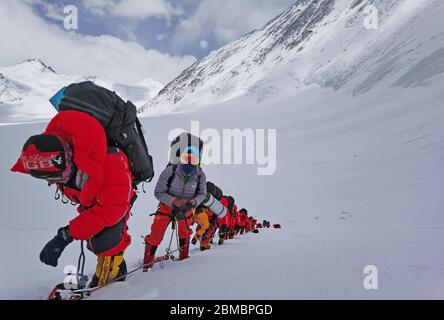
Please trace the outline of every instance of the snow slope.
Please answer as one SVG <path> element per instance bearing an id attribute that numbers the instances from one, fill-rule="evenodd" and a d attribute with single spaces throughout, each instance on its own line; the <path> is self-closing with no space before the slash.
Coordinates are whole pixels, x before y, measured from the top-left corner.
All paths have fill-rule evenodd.
<path id="1" fill-rule="evenodd" d="M 192 259 L 182 263 L 168 263 L 164 270 L 158 268 L 147 274 L 137 273 L 126 283 L 113 286 L 93 296 L 98 299 L 138 299 L 311 298 L 444 298 L 444 256 L 442 248 L 444 223 L 442 197 L 443 184 L 444 128 L 443 94 L 440 85 L 410 89 L 396 88 L 396 95 L 382 95 L 378 92 L 367 93 L 358 98 L 328 89 L 310 88 L 297 95 L 298 105 L 294 103 L 296 96 L 279 96 L 259 104 L 251 97 L 241 98 L 194 113 L 147 118 L 143 120 L 158 174 L 167 161 L 168 132 L 175 128 L 189 129 L 191 120 L 200 120 L 201 128 L 278 128 L 277 173 L 271 177 L 257 176 L 255 166 L 211 165 L 205 167 L 209 178 L 222 186 L 227 193 L 235 195 L 241 207 L 246 207 L 259 218 L 266 218 L 283 225 L 283 230 L 269 230 L 233 241 L 208 253 L 192 252 Z M 43 299 L 53 283 L 63 280 L 63 266 L 77 263 L 78 243 L 70 246 L 56 269 L 44 266 L 37 260 L 41 248 L 75 213 L 73 208 L 52 200 L 53 192 L 42 182 L 8 172 L 26 138 L 44 128 L 43 124 L 0 127 L 4 155 L 0 161 L 0 179 L 3 191 L 0 195 L 3 216 L 0 249 L 7 258 L 1 265 L 0 279 L 3 283 L 0 298 Z M 129 226 L 134 242 L 127 252 L 128 263 L 132 267 L 139 265 L 143 250 L 141 235 L 148 233 L 152 213 L 157 205 L 152 195 L 154 185 L 149 185 L 136 204 Z M 376 265 L 379 271 L 379 291 L 366 291 L 363 286 L 363 270 L 366 265 Z M 94 257 L 88 253 L 87 271 L 90 275 L 94 269 Z M 230 116 L 242 107 L 244 112 Z"/>
<path id="2" fill-rule="evenodd" d="M 116 91 L 119 94 L 126 99 L 132 100 L 137 105 L 141 105 L 159 92 L 163 85 L 149 78 L 140 84 L 128 85 L 97 78 L 93 76 L 64 75 L 57 72 L 40 60 L 31 59 L 13 66 L 0 68 L 0 123 L 5 123 L 42 120 L 51 118 L 54 114 L 55 110 L 48 105 L 48 100 L 61 88 L 75 82 L 79 82 L 88 80 Z"/>
<path id="3" fill-rule="evenodd" d="M 363 13 L 357 14 L 365 1 L 336 1 L 332 13 L 324 7 L 329 1 L 299 2 L 322 5 L 323 21 L 316 23 L 315 31 L 302 42 L 305 49 L 301 51 L 282 51 L 278 40 L 277 50 L 287 58 L 261 73 L 256 64 L 244 70 L 239 79 L 258 72 L 261 79 L 220 82 L 233 87 L 235 94 L 213 96 L 210 85 L 217 83 L 225 72 L 209 74 L 202 70 L 204 84 L 188 88 L 188 80 L 178 79 L 158 96 L 143 123 L 158 174 L 167 163 L 169 131 L 176 128 L 190 129 L 191 120 L 199 120 L 201 129 L 212 128 L 219 132 L 227 128 L 277 129 L 277 172 L 271 176 L 258 176 L 256 165 L 205 165 L 206 175 L 260 219 L 267 218 L 284 226 L 282 230 L 267 230 L 232 241 L 207 253 L 192 251 L 190 261 L 169 263 L 146 274 L 137 273 L 125 283 L 113 285 L 90 298 L 97 299 L 278 299 L 310 298 L 403 299 L 444 299 L 444 223 L 442 193 L 444 189 L 444 127 L 442 53 L 444 32 L 441 21 L 444 6 L 438 1 L 406 1 L 370 1 L 382 7 L 381 28 L 369 34 L 358 26 Z M 63 255 L 58 268 L 45 267 L 37 259 L 42 246 L 76 213 L 73 208 L 52 200 L 54 191 L 41 182 L 7 171 L 17 158 L 23 143 L 29 136 L 43 130 L 45 123 L 0 126 L 0 136 L 3 153 L 0 162 L 2 216 L 0 249 L 6 258 L 0 265 L 0 298 L 44 299 L 54 283 L 63 281 L 63 266 L 77 263 L 78 244 L 72 244 Z M 125 255 L 130 268 L 139 265 L 143 250 L 141 235 L 147 234 L 156 206 L 152 183 L 136 203 L 130 225 L 133 243 Z M 379 290 L 369 291 L 364 288 L 364 267 L 375 265 L 379 271 Z M 183 85 L 183 104 L 174 105 L 168 103 L 177 84 Z M 334 30 L 347 21 L 350 26 L 350 33 L 321 32 L 322 28 Z M 88 253 L 87 273 L 94 273 L 94 257 Z M 243 39 L 252 39 L 262 29 Z M 201 68 L 206 63 L 200 62 L 192 68 Z M 330 53 L 322 56 L 322 48 Z"/>

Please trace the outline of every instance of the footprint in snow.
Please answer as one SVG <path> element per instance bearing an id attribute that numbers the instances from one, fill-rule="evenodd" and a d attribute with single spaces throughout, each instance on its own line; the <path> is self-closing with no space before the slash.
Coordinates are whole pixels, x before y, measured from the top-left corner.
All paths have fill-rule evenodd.
<path id="1" fill-rule="evenodd" d="M 342 213 L 341 211 L 341 214 L 340 219 L 343 220 L 348 220 L 348 219 L 353 217 L 353 214 L 350 212 L 343 211 Z"/>

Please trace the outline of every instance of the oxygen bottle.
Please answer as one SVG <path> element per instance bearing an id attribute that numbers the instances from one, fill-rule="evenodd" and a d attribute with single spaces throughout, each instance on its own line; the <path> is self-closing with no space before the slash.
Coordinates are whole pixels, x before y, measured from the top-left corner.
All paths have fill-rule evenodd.
<path id="1" fill-rule="evenodd" d="M 224 218 L 227 213 L 227 210 L 225 206 L 224 206 L 216 199 L 209 193 L 208 193 L 205 199 L 202 204 L 206 207 L 212 212 L 219 218 Z"/>

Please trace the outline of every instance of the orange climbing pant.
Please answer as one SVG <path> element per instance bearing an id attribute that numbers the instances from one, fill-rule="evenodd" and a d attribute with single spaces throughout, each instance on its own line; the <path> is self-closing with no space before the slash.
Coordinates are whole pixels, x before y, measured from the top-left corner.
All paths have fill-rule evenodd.
<path id="1" fill-rule="evenodd" d="M 151 232 L 149 237 L 147 240 L 148 244 L 155 247 L 159 246 L 162 241 L 167 228 L 171 222 L 171 218 L 173 210 L 168 206 L 164 204 L 161 204 L 153 222 L 151 226 Z M 185 220 L 178 220 L 177 223 L 178 231 L 178 235 L 180 239 L 189 239 L 193 233 L 190 228 L 192 221 L 191 217 Z"/>

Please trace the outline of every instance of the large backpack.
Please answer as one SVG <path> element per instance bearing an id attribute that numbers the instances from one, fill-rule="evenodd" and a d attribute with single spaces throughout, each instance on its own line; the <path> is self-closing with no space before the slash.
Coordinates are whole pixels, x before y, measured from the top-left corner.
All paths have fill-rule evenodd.
<path id="1" fill-rule="evenodd" d="M 207 184 L 207 192 L 213 196 L 213 197 L 219 201 L 222 199 L 223 195 L 223 194 L 222 190 L 213 183 L 208 181 Z"/>
<path id="2" fill-rule="evenodd" d="M 137 117 L 137 109 L 132 102 L 122 100 L 116 93 L 97 85 L 87 80 L 86 82 L 74 83 L 60 90 L 50 101 L 57 111 L 64 111 L 73 110 L 86 113 L 98 120 L 105 130 L 109 146 L 115 146 L 119 148 L 127 155 L 132 173 L 134 186 L 136 186 L 140 183 L 146 181 L 150 182 L 154 176 L 153 160 L 149 152 L 142 130 L 142 126 Z"/>

